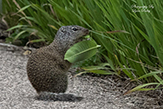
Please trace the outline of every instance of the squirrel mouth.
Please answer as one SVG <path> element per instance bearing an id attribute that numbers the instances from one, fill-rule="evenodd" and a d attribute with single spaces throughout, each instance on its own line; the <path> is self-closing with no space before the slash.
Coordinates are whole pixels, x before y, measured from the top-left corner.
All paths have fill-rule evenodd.
<path id="1" fill-rule="evenodd" d="M 74 42 L 77 43 L 84 40 L 83 39 L 81 36 L 79 39 Z"/>
<path id="2" fill-rule="evenodd" d="M 84 35 L 79 38 L 77 38 L 79 39 L 74 42 L 77 43 L 86 39 L 83 37 L 89 34 L 89 30 L 88 29 L 84 29 L 83 32 L 84 33 L 86 33 Z M 88 39 L 87 38 L 87 40 L 88 40 Z"/>

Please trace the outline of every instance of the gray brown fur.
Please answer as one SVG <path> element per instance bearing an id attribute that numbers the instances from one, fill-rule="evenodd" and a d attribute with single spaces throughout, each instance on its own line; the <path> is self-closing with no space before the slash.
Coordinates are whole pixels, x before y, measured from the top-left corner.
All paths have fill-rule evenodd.
<path id="1" fill-rule="evenodd" d="M 36 90 L 38 93 L 43 92 L 63 93 L 66 91 L 68 82 L 67 73 L 67 72 L 71 65 L 72 64 L 65 60 L 64 59 L 64 55 L 69 48 L 74 44 L 77 42 L 82 41 L 79 39 L 83 36 L 88 34 L 89 32 L 89 30 L 79 26 L 62 26 L 58 31 L 55 37 L 53 42 L 48 46 L 38 49 L 33 52 L 29 58 L 27 65 L 27 71 L 28 77 L 32 85 Z"/>

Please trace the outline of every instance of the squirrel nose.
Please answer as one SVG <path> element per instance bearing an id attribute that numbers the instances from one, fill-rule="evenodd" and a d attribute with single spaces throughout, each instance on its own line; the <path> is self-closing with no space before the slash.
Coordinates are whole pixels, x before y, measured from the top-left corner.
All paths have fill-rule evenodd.
<path id="1" fill-rule="evenodd" d="M 89 29 L 84 29 L 84 31 L 85 35 L 89 34 Z"/>

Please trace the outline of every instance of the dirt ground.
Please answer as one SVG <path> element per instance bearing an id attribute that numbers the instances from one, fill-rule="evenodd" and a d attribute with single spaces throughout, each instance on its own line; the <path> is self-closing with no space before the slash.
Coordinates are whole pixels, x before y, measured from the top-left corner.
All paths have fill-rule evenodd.
<path id="1" fill-rule="evenodd" d="M 36 100 L 37 93 L 36 92 L 28 80 L 26 72 L 26 65 L 28 57 L 23 55 L 21 51 L 14 49 L 9 48 L 11 47 L 4 47 L 0 46 L 0 109 L 163 109 L 163 103 L 162 90 L 151 91 L 145 92 L 135 92 L 131 94 L 123 96 L 123 93 L 130 89 L 136 86 L 128 80 L 119 78 L 115 76 L 105 76 L 99 77 L 87 75 L 84 75 L 73 78 L 72 76 L 74 73 L 74 69 L 69 70 L 69 84 L 67 89 L 66 94 L 72 94 L 79 97 L 84 98 L 80 101 L 48 101 Z"/>

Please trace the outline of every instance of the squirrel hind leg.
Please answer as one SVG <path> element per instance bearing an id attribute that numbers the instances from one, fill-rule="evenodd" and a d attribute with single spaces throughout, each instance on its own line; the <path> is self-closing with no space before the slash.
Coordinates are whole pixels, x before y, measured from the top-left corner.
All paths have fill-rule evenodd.
<path id="1" fill-rule="evenodd" d="M 82 97 L 76 96 L 72 94 L 59 93 L 58 95 L 58 93 L 46 92 L 40 92 L 38 96 L 35 97 L 36 100 L 49 101 L 64 101 L 73 102 L 80 101 L 84 98 Z"/>

